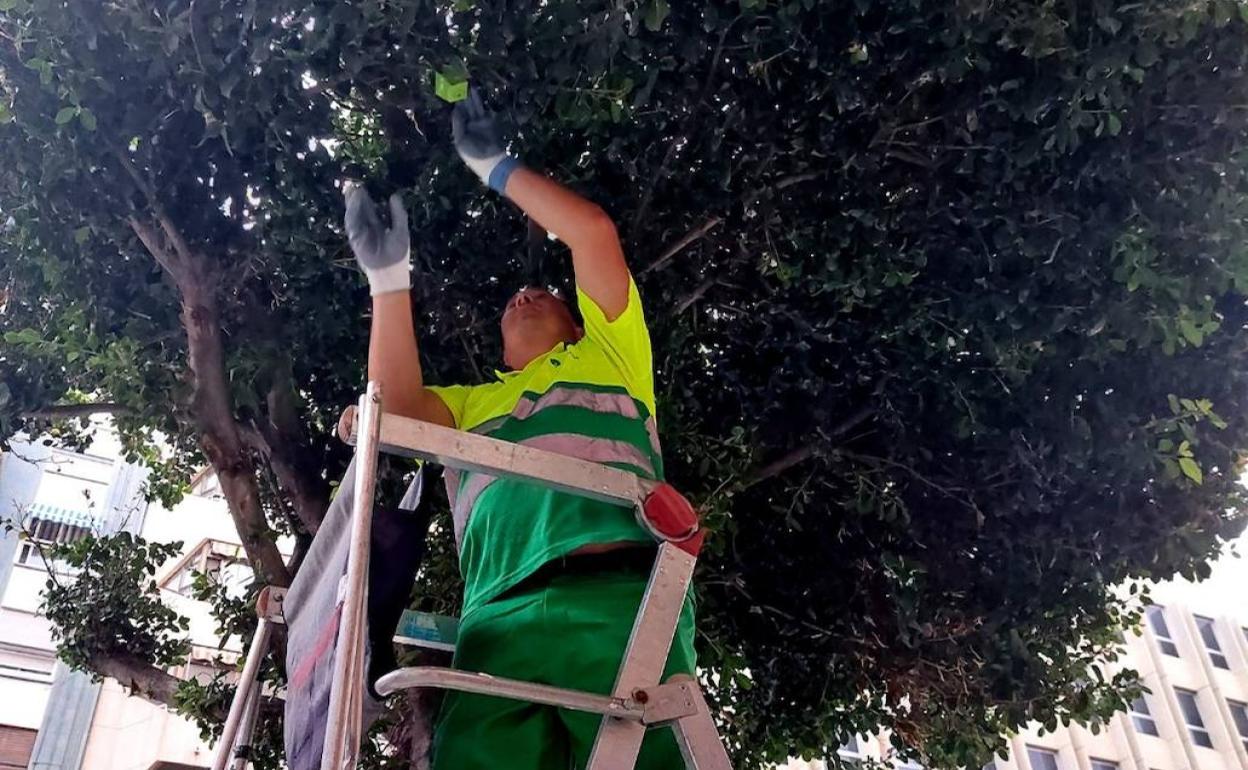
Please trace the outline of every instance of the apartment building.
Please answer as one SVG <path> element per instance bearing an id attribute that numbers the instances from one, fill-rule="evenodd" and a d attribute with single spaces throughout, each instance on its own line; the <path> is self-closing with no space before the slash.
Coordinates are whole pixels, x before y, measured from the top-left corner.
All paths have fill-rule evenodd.
<path id="1" fill-rule="evenodd" d="M 1009 740 L 1009 757 L 987 766 L 993 770 L 1248 770 L 1248 560 L 1234 555 L 1233 551 L 1248 552 L 1248 538 L 1246 534 L 1215 564 L 1210 578 L 1197 584 L 1182 579 L 1154 585 L 1143 629 L 1125 636 L 1127 651 L 1117 667 L 1137 670 L 1149 691 L 1097 733 L 1076 725 L 1046 733 L 1036 724 Z M 918 764 L 891 761 L 889 743 L 881 736 L 860 736 L 840 748 L 838 756 L 855 763 L 871 758 L 907 770 L 922 770 Z M 793 761 L 783 770 L 824 770 L 824 762 Z"/>
<path id="2" fill-rule="evenodd" d="M 0 770 L 190 770 L 209 767 L 212 754 L 193 724 L 162 707 L 131 696 L 112 679 L 100 683 L 57 662 L 50 624 L 40 613 L 41 593 L 49 575 L 71 578 L 66 565 L 45 559 L 47 545 L 72 542 L 89 534 L 104 535 L 126 530 L 156 542 L 182 541 L 184 551 L 155 575 L 164 601 L 190 620 L 190 662 L 172 673 L 181 677 L 210 675 L 219 641 L 207 606 L 189 596 L 194 571 L 207 572 L 238 587 L 250 579 L 229 513 L 210 476 L 196 480 L 194 492 L 172 511 L 145 501 L 142 491 L 147 472 L 120 459 L 120 447 L 105 422 L 96 426 L 97 440 L 86 453 L 63 451 L 35 442 L 13 441 L 13 451 L 0 456 L 0 518 L 19 528 L 0 535 Z"/>

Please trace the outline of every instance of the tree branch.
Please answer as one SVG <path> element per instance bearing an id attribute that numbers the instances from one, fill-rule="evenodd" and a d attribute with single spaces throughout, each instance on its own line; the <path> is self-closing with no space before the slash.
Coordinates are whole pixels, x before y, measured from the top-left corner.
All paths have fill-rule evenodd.
<path id="1" fill-rule="evenodd" d="M 24 419 L 64 419 L 85 416 L 98 413 L 129 414 L 132 410 L 128 407 L 113 403 L 86 403 L 80 404 L 54 405 L 21 413 L 19 416 Z"/>
<path id="2" fill-rule="evenodd" d="M 638 272 L 640 276 L 665 267 L 673 258 L 686 248 L 699 240 L 724 221 L 723 216 L 713 216 L 687 232 L 672 244 L 657 258 Z M 784 177 L 765 187 L 756 188 L 740 198 L 740 202 L 747 207 L 766 192 L 783 190 L 794 185 L 819 178 L 821 172 L 804 172 Z"/>
<path id="3" fill-rule="evenodd" d="M 130 692 L 151 702 L 173 708 L 177 706 L 175 694 L 181 680 L 135 656 L 125 655 L 96 655 L 89 660 L 91 670 L 101 675 L 115 680 Z"/>
<path id="4" fill-rule="evenodd" d="M 715 216 L 708 219 L 700 225 L 692 229 L 666 249 L 660 256 L 640 271 L 638 275 L 644 275 L 665 266 L 674 257 L 690 245 L 699 240 L 723 221 L 722 217 Z"/>
<path id="5" fill-rule="evenodd" d="M 196 257 L 180 230 L 169 216 L 150 181 L 137 168 L 127 154 L 119 147 L 113 145 L 112 152 L 146 198 L 148 205 L 173 249 L 174 253 L 184 266 L 188 266 L 195 261 Z"/>
<path id="6" fill-rule="evenodd" d="M 718 277 L 712 276 L 701 282 L 693 291 L 678 302 L 672 312 L 672 315 L 679 315 L 705 295 L 709 289 L 716 285 L 719 281 Z"/>
<path id="7" fill-rule="evenodd" d="M 744 489 L 779 475 L 816 455 L 818 451 L 818 443 L 813 437 L 797 447 L 764 465 L 741 484 L 740 488 Z M 872 392 L 873 402 L 857 409 L 826 433 L 828 440 L 834 440 L 844 436 L 875 415 L 878 409 L 874 402 L 882 391 L 887 379 L 881 379 Z"/>
<path id="8" fill-rule="evenodd" d="M 743 488 L 751 486 L 781 474 L 791 468 L 815 456 L 816 450 L 815 444 L 811 443 L 797 447 L 763 466 L 759 469 L 743 484 Z"/>
<path id="9" fill-rule="evenodd" d="M 712 57 L 710 68 L 697 101 L 682 121 L 676 137 L 671 140 L 660 164 L 644 193 L 630 225 L 628 241 L 631 247 L 635 248 L 656 189 L 666 176 L 670 165 L 682 143 L 687 143 L 692 122 L 700 112 L 713 87 L 723 53 L 724 45 L 727 35 L 741 16 L 737 16 L 722 30 Z"/>

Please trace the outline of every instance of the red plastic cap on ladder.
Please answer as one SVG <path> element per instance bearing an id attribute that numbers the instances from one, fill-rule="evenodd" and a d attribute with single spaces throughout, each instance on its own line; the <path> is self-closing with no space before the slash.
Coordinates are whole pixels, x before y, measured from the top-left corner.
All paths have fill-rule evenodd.
<path id="1" fill-rule="evenodd" d="M 689 501 L 668 483 L 659 483 L 645 498 L 640 513 L 641 523 L 648 531 L 659 539 L 671 542 L 692 555 L 697 556 L 703 543 L 705 534 L 700 528 L 697 512 Z"/>

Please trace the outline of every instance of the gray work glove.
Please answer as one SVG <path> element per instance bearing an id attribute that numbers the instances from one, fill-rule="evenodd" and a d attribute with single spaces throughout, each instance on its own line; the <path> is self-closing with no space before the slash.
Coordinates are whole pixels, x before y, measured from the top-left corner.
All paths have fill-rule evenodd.
<path id="1" fill-rule="evenodd" d="M 384 228 L 378 216 L 376 205 L 362 186 L 349 184 L 344 191 L 346 202 L 345 227 L 351 248 L 370 285 L 370 293 L 373 297 L 384 293 L 410 290 L 411 284 L 410 240 L 407 215 L 398 192 L 389 197 L 391 228 Z"/>
<path id="2" fill-rule="evenodd" d="M 485 107 L 479 92 L 475 88 L 470 90 L 469 96 L 454 107 L 452 114 L 452 131 L 455 147 L 462 160 L 488 187 L 503 194 L 510 174 L 520 165 L 518 160 L 507 155 L 494 117 Z"/>

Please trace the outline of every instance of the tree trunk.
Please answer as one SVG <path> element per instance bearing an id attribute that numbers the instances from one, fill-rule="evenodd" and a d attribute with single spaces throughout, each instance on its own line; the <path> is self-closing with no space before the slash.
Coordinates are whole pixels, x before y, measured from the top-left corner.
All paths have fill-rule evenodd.
<path id="1" fill-rule="evenodd" d="M 189 279 L 182 285 L 182 319 L 188 338 L 189 363 L 194 375 L 193 416 L 201 432 L 201 446 L 216 472 L 243 546 L 262 584 L 289 586 L 291 576 L 277 547 L 260 501 L 255 467 L 232 410 L 219 317 L 212 282 L 196 264 L 189 271 Z"/>
<path id="2" fill-rule="evenodd" d="M 181 319 L 187 335 L 189 367 L 192 373 L 193 391 L 190 412 L 200 432 L 203 451 L 216 472 L 241 542 L 261 583 L 288 586 L 292 578 L 276 545 L 261 504 L 255 466 L 234 415 L 226 370 L 217 292 L 220 277 L 213 269 L 204 255 L 194 252 L 165 212 L 144 177 L 120 150 L 117 157 L 146 195 L 153 212 L 155 223 L 132 216 L 127 221 L 147 249 L 172 278 L 181 296 Z"/>

